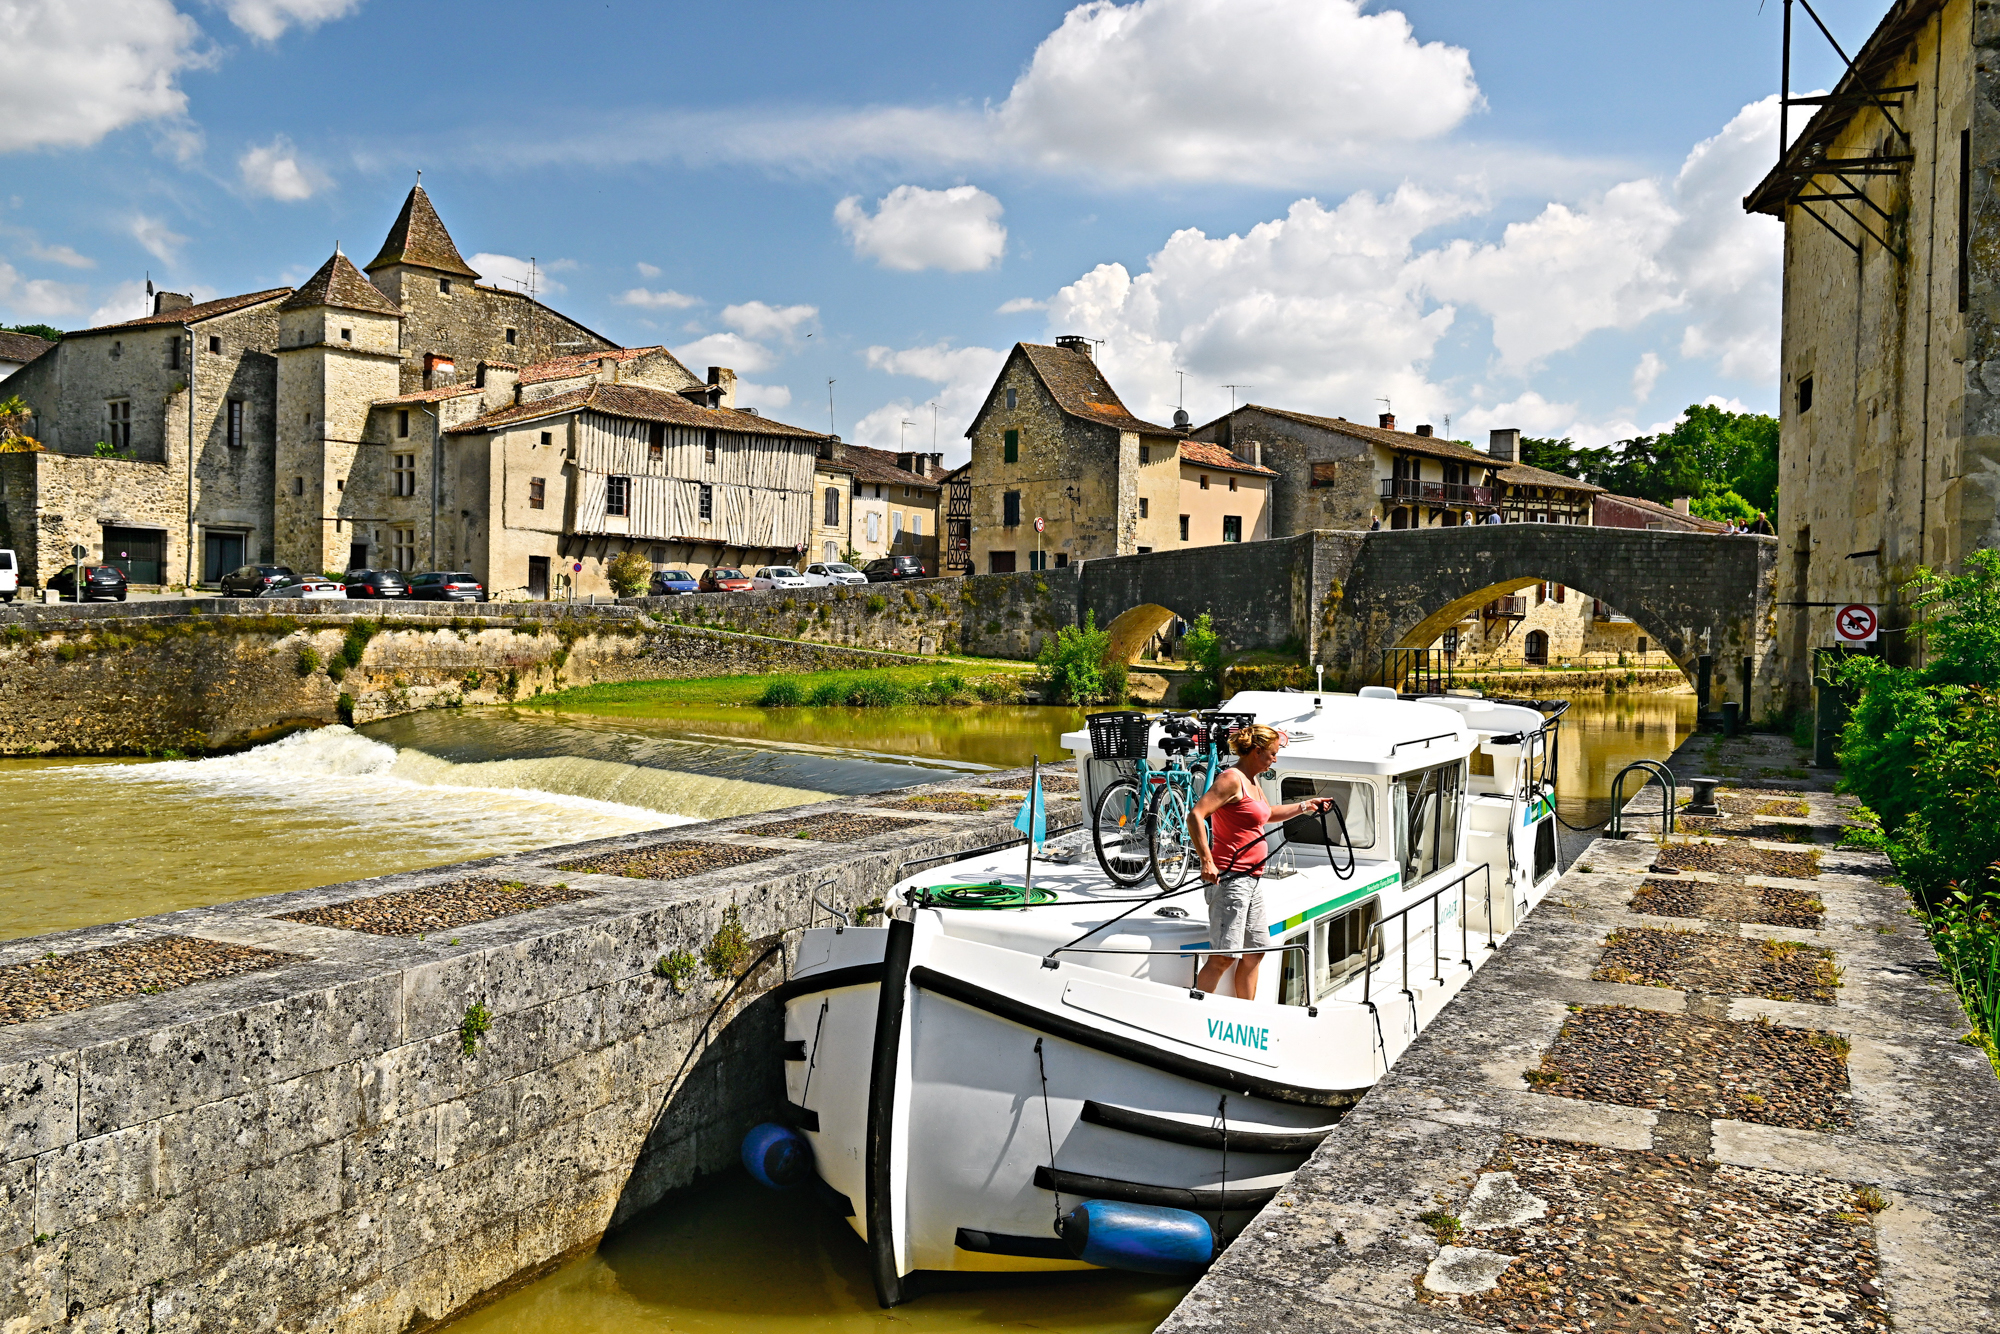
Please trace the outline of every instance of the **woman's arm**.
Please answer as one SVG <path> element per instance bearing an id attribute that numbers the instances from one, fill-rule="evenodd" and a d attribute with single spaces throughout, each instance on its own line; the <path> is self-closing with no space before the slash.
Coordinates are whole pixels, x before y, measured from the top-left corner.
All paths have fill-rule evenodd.
<path id="1" fill-rule="evenodd" d="M 1190 811 L 1187 822 L 1190 840 L 1199 855 L 1202 880 L 1212 884 L 1220 879 L 1209 841 L 1206 822 L 1221 806 L 1240 797 L 1244 780 L 1239 772 L 1232 768 L 1223 771 Z"/>

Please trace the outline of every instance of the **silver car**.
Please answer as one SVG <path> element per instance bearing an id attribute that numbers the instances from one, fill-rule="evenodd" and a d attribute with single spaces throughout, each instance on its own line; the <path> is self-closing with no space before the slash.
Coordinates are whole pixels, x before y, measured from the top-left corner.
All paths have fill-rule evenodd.
<path id="1" fill-rule="evenodd" d="M 820 586 L 832 585 L 865 584 L 868 578 L 861 571 L 843 562 L 821 562 L 808 565 L 805 570 L 805 575 L 815 579 Z"/>
<path id="2" fill-rule="evenodd" d="M 801 589 L 815 586 L 814 582 L 791 567 L 761 567 L 756 570 L 751 580 L 752 590 L 789 589 Z"/>

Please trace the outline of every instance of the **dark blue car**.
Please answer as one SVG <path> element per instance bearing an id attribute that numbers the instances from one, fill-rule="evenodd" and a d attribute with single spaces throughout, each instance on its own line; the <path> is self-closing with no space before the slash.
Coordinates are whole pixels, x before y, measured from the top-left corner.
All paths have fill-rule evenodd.
<path id="1" fill-rule="evenodd" d="M 665 596 L 689 594 L 698 592 L 698 581 L 690 572 L 680 569 L 656 570 L 651 578 L 648 596 Z"/>

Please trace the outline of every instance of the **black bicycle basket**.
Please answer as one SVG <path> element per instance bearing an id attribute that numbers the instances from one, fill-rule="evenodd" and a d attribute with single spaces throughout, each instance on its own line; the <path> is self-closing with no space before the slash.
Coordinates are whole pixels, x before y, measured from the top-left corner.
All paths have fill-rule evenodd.
<path id="1" fill-rule="evenodd" d="M 1088 724 L 1093 758 L 1106 761 L 1134 761 L 1142 758 L 1147 754 L 1150 720 L 1146 714 L 1134 711 L 1122 711 L 1089 715 Z"/>
<path id="2" fill-rule="evenodd" d="M 1205 715 L 1205 720 L 1208 738 L 1219 753 L 1228 754 L 1230 737 L 1236 732 L 1254 725 L 1256 720 L 1253 714 L 1215 712 Z"/>

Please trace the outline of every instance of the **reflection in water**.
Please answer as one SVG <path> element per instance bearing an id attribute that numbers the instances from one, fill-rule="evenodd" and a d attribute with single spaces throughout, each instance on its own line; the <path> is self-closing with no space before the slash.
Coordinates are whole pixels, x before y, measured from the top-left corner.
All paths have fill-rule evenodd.
<path id="1" fill-rule="evenodd" d="M 1693 694 L 1596 694 L 1577 697 L 1562 719 L 1558 814 L 1574 825 L 1590 825 L 1605 819 L 1610 813 L 1609 797 L 1614 776 L 1626 765 L 1638 759 L 1664 760 L 1694 728 L 1697 701 Z M 1626 779 L 1624 790 L 1628 798 L 1638 790 L 1639 774 Z"/>
<path id="2" fill-rule="evenodd" d="M 455 1334 L 619 1334 L 874 1334 L 892 1329 L 917 1334 L 952 1331 L 1062 1330 L 1069 1334 L 1144 1334 L 1164 1319 L 1189 1285 L 1154 1276 L 1105 1272 L 1047 1276 L 926 1296 L 889 1312 L 876 1307 L 864 1246 L 845 1222 L 833 1218 L 805 1193 L 778 1195 L 734 1174 L 714 1184 L 679 1194 L 608 1238 L 596 1251 L 451 1326 Z"/>

